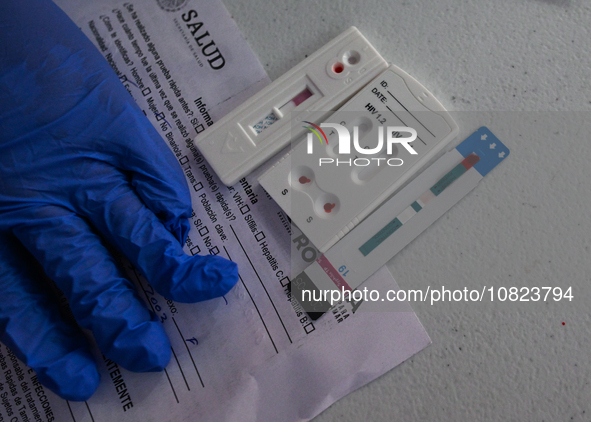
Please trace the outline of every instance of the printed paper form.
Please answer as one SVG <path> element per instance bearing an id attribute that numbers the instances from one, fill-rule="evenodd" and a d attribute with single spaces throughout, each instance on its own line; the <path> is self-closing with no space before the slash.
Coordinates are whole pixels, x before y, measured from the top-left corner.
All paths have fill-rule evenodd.
<path id="1" fill-rule="evenodd" d="M 366 305 L 362 304 L 354 315 L 348 303 L 312 324 L 302 311 L 293 311 L 287 286 L 290 272 L 297 274 L 308 264 L 302 260 L 290 263 L 290 223 L 278 207 L 256 183 L 256 174 L 230 188 L 222 185 L 192 143 L 193 137 L 269 82 L 267 76 L 220 2 L 147 0 L 131 2 L 60 0 L 59 4 L 100 49 L 127 88 L 175 153 L 191 187 L 194 214 L 186 250 L 189 254 L 217 253 L 239 263 L 240 282 L 226 297 L 194 305 L 171 302 L 156 293 L 132 268 L 128 274 L 140 284 L 148 306 L 160 317 L 172 343 L 173 357 L 165 372 L 153 374 L 135 374 L 124 370 L 95 352 L 103 381 L 95 395 L 85 403 L 63 401 L 38 384 L 33 374 L 1 344 L 2 384 L 0 414 L 4 420 L 80 421 L 297 421 L 310 419 L 344 395 L 369 382 L 425 347 L 430 341 L 413 312 L 381 313 L 358 312 Z M 394 281 L 385 268 L 374 275 L 368 287 L 396 288 Z"/>

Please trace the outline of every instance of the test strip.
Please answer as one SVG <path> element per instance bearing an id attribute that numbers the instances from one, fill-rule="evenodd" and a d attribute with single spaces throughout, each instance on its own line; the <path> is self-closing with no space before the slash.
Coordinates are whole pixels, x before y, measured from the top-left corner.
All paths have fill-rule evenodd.
<path id="1" fill-rule="evenodd" d="M 481 159 L 474 153 L 467 157 L 459 164 L 455 167 L 415 201 L 391 221 L 389 222 L 373 236 L 360 247 L 359 250 L 365 257 L 370 253 L 384 241 L 413 217 L 434 198 L 441 193 L 475 164 Z"/>
<path id="2" fill-rule="evenodd" d="M 358 288 L 363 282 L 427 228 L 476 186 L 485 175 L 509 155 L 509 150 L 487 128 L 482 127 L 454 149 L 444 155 L 384 204 L 303 272 L 292 280 L 292 295 L 309 314 L 312 319 L 317 319 L 330 308 L 329 302 L 312 302 L 303 300 L 302 291 L 306 289 L 317 290 L 353 290 Z"/>
<path id="3" fill-rule="evenodd" d="M 291 112 L 297 112 L 298 119 L 303 120 L 322 119 L 331 114 L 386 68 L 387 63 L 355 27 L 351 27 L 282 76 L 228 114 L 195 138 L 195 144 L 225 185 L 231 186 L 290 143 L 293 136 L 299 136 L 305 132 L 303 127 L 297 134 L 291 131 Z"/>

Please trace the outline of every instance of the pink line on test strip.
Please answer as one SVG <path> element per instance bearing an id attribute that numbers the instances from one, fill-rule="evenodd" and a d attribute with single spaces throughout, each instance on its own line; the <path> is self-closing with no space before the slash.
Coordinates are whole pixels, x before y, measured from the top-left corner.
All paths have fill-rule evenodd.
<path id="1" fill-rule="evenodd" d="M 338 289 L 342 289 L 346 290 L 351 291 L 353 290 L 339 273 L 325 256 L 321 255 L 316 261 L 325 272 L 331 280 L 336 285 Z"/>
<path id="2" fill-rule="evenodd" d="M 304 102 L 304 101 L 312 96 L 312 92 L 306 87 L 303 91 L 298 94 L 291 100 L 294 104 L 296 106 Z"/>

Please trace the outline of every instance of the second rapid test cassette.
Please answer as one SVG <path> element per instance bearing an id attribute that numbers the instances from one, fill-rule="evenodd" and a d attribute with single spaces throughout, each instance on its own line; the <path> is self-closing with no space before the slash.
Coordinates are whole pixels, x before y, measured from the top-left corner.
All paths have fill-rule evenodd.
<path id="1" fill-rule="evenodd" d="M 290 121 L 291 112 L 297 112 L 300 120 L 320 120 L 337 109 L 386 68 L 387 63 L 355 27 L 351 27 L 217 122 L 210 128 L 195 138 L 195 143 L 224 184 L 230 186 L 259 166 L 283 148 L 290 144 L 292 133 Z M 299 135 L 303 134 L 306 129 L 300 128 Z"/>
<path id="2" fill-rule="evenodd" d="M 259 178 L 259 182 L 317 248 L 323 253 L 344 236 L 409 179 L 458 134 L 458 127 L 447 111 L 421 84 L 405 72 L 392 65 L 372 81 L 337 111 L 318 125 L 309 121 L 307 138 L 293 136 L 293 148 L 286 156 Z M 349 149 L 342 153 L 343 132 Z"/>

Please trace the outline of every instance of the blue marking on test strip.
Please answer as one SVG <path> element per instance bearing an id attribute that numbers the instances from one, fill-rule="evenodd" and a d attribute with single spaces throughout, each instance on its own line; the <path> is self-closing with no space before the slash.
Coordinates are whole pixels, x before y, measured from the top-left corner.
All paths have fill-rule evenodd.
<path id="1" fill-rule="evenodd" d="M 398 229 L 403 225 L 398 218 L 395 218 L 387 224 L 359 248 L 360 251 L 365 257 Z"/>
<path id="2" fill-rule="evenodd" d="M 422 208 L 420 204 L 416 201 L 411 204 L 411 205 L 415 212 L 419 212 Z"/>
<path id="3" fill-rule="evenodd" d="M 510 154 L 509 150 L 487 127 L 483 126 L 467 138 L 460 144 L 456 148 L 465 158 L 474 152 L 480 157 L 480 161 L 473 166 L 483 177 L 487 174 Z"/>
<path id="4" fill-rule="evenodd" d="M 466 168 L 461 164 L 459 164 L 456 166 L 444 176 L 434 185 L 430 189 L 433 194 L 437 196 L 445 189 L 466 172 Z"/>

